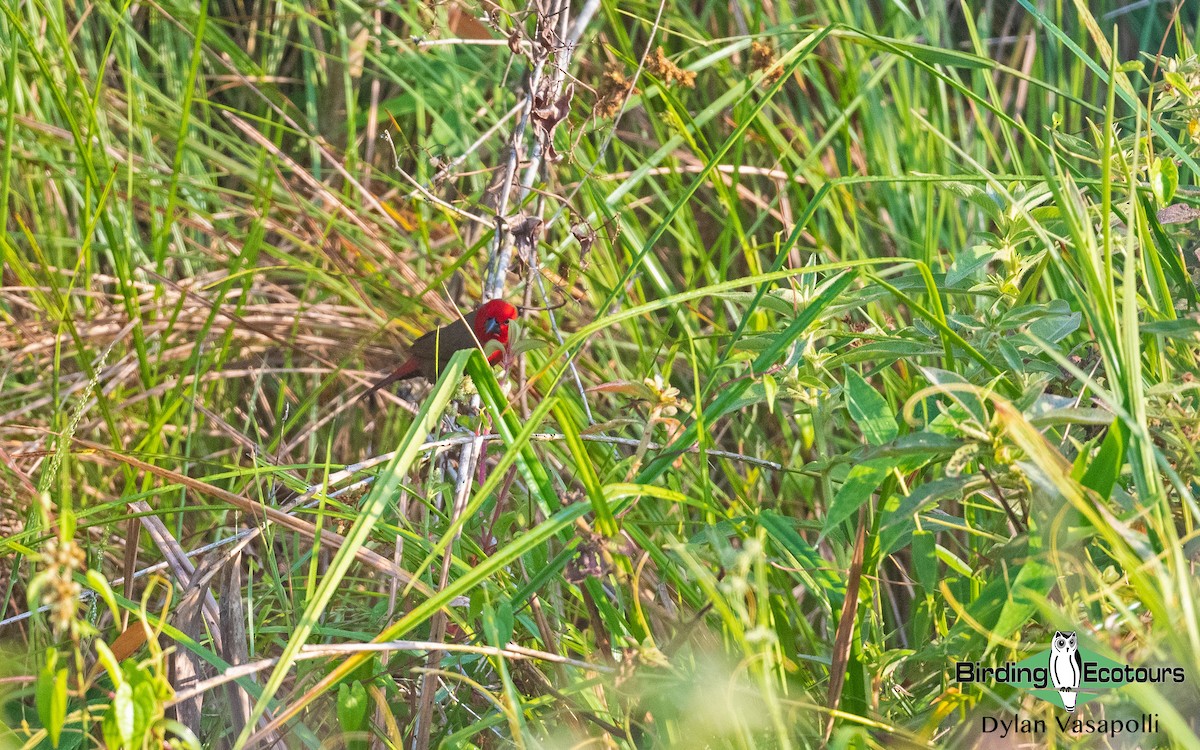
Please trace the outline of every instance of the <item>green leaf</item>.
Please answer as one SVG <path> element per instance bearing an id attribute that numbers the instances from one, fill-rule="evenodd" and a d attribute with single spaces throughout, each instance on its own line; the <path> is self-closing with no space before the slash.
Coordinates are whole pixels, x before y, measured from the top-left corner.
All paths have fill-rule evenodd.
<path id="1" fill-rule="evenodd" d="M 143 745 L 147 733 L 151 727 L 152 719 L 162 717 L 163 711 L 155 690 L 154 679 L 148 672 L 140 670 L 141 678 L 136 682 L 132 683 L 133 689 L 134 724 L 133 731 L 134 745 L 139 747 Z"/>
<path id="2" fill-rule="evenodd" d="M 853 516 L 879 486 L 895 464 L 894 459 L 877 459 L 853 466 L 831 503 L 822 527 L 821 538 L 825 538 L 836 527 Z"/>
<path id="3" fill-rule="evenodd" d="M 127 682 L 123 682 L 116 690 L 108 711 L 112 719 L 121 747 L 128 748 L 134 744 L 136 717 L 132 686 Z"/>
<path id="4" fill-rule="evenodd" d="M 47 731 L 53 747 L 58 747 L 65 722 L 68 702 L 67 687 L 68 672 L 66 668 L 57 669 L 58 653 L 53 649 L 47 649 L 44 665 L 39 674 L 36 686 L 36 705 L 39 721 Z"/>
<path id="5" fill-rule="evenodd" d="M 483 612 L 483 628 L 485 636 L 491 645 L 502 649 L 511 641 L 515 622 L 512 607 L 507 599 L 501 599 L 493 605 L 484 603 Z"/>
<path id="6" fill-rule="evenodd" d="M 1012 371 L 1018 373 L 1025 372 L 1026 368 L 1020 351 L 1014 346 L 1010 340 L 1001 338 L 997 340 L 997 347 L 1005 362 Z"/>
<path id="7" fill-rule="evenodd" d="M 1150 183 L 1152 191 L 1159 207 L 1169 205 L 1175 194 L 1178 184 L 1178 170 L 1173 160 L 1162 157 L 1157 157 L 1152 164 L 1150 170 Z"/>
<path id="8" fill-rule="evenodd" d="M 966 653 L 977 659 L 1027 624 L 1036 612 L 1050 590 L 1058 582 L 1054 568 L 1037 558 L 1035 546 L 1020 545 L 1019 549 L 994 551 L 993 555 L 1007 554 L 1008 558 L 1004 563 L 1005 573 L 989 575 L 987 583 L 967 608 L 967 614 L 956 620 L 943 644 L 955 654 Z M 980 647 L 979 642 L 982 637 L 987 637 L 987 643 Z"/>
<path id="9" fill-rule="evenodd" d="M 582 439 L 574 418 L 570 414 L 562 400 L 552 396 L 554 401 L 553 411 L 573 460 L 576 478 L 584 487 L 595 514 L 597 531 L 610 538 L 617 535 L 619 527 L 606 498 L 605 493 L 595 469 L 593 461 Z M 503 416 L 504 409 L 498 412 Z"/>
<path id="10" fill-rule="evenodd" d="M 539 339 L 528 338 L 524 338 L 509 347 L 509 356 L 514 358 L 522 354 L 537 350 L 549 348 L 547 343 Z"/>
<path id="11" fill-rule="evenodd" d="M 845 597 L 845 582 L 832 572 L 830 565 L 795 529 L 793 520 L 782 516 L 773 511 L 763 510 L 757 516 L 758 522 L 767 532 L 768 536 L 790 554 L 799 564 L 798 573 L 809 582 L 809 586 L 815 590 L 825 592 L 834 608 L 840 606 Z"/>
<path id="12" fill-rule="evenodd" d="M 869 444 L 878 446 L 895 439 L 898 434 L 898 428 L 893 411 L 885 398 L 873 388 L 855 370 L 847 370 L 846 381 L 845 401 L 850 414 Z"/>
<path id="13" fill-rule="evenodd" d="M 1197 334 L 1200 334 L 1200 320 L 1188 317 L 1171 320 L 1166 320 L 1147 323 L 1140 326 L 1141 333 L 1146 334 L 1160 335 L 1169 338 L 1188 340 L 1194 340 Z"/>
<path id="14" fill-rule="evenodd" d="M 1042 317 L 1029 325 L 1029 332 L 1049 343 L 1057 343 L 1079 329 L 1082 318 L 1080 313 L 1074 312 L 1067 315 Z"/>
<path id="15" fill-rule="evenodd" d="M 889 52 L 903 55 L 929 64 L 971 69 L 982 69 L 995 67 L 996 63 L 989 59 L 965 52 L 889 38 L 885 39 L 863 34 L 862 38 L 850 37 L 851 41 L 857 41 L 867 46 L 879 47 Z"/>
<path id="16" fill-rule="evenodd" d="M 69 508 L 63 508 L 60 513 L 59 521 L 60 529 L 60 534 L 62 539 L 71 539 L 74 537 L 76 528 L 76 517 L 74 512 Z"/>
<path id="17" fill-rule="evenodd" d="M 522 423 L 510 406 L 492 368 L 482 356 L 466 358 L 464 367 L 474 383 L 484 405 L 491 414 L 496 431 L 501 435 L 505 446 L 516 451 L 516 463 L 521 476 L 539 502 L 543 512 L 549 515 L 559 506 L 559 498 L 545 468 L 527 439 L 519 438 L 529 425 Z M 538 407 L 552 408 L 558 405 L 558 398 L 550 396 Z M 477 495 L 482 498 L 485 494 L 482 487 Z M 535 413 L 547 413 L 539 408 Z M 541 419 L 530 419 L 535 423 Z"/>
<path id="18" fill-rule="evenodd" d="M 875 367 L 885 366 L 899 359 L 915 359 L 919 357 L 941 354 L 942 348 L 927 341 L 914 341 L 903 339 L 891 339 L 883 341 L 874 341 L 852 349 L 830 361 L 829 367 L 869 362 Z"/>
<path id="19" fill-rule="evenodd" d="M 88 569 L 86 573 L 86 579 L 89 585 L 103 600 L 109 609 L 114 621 L 120 621 L 121 617 L 114 593 L 104 577 L 99 571 L 92 569 Z"/>
<path id="20" fill-rule="evenodd" d="M 176 745 L 177 747 L 179 742 L 190 750 L 201 750 L 201 744 L 192 731 L 185 725 L 173 719 L 164 719 L 162 722 L 163 729 L 175 735 L 178 741 Z"/>
<path id="21" fill-rule="evenodd" d="M 104 739 L 104 743 L 107 748 L 123 748 L 116 717 L 111 705 L 105 713 L 101 725 L 102 734 Z"/>
<path id="22" fill-rule="evenodd" d="M 938 580 L 938 569 L 936 551 L 936 533 L 923 529 L 917 529 L 912 532 L 911 548 L 912 558 L 918 581 L 927 594 L 937 590 Z"/>
<path id="23" fill-rule="evenodd" d="M 1167 71 L 1163 73 L 1163 79 L 1171 86 L 1176 89 L 1181 93 L 1189 97 L 1193 96 L 1193 92 L 1186 79 L 1183 75 L 1178 72 L 1172 71 Z"/>
<path id="24" fill-rule="evenodd" d="M 776 399 L 778 392 L 778 386 L 776 380 L 769 374 L 764 374 L 762 378 L 762 382 L 769 414 L 774 414 L 774 408 Z"/>
<path id="25" fill-rule="evenodd" d="M 1031 556 L 1021 567 L 1015 579 L 1011 581 L 1000 578 L 994 580 L 1002 585 L 993 591 L 990 583 L 985 589 L 985 593 L 1004 596 L 998 615 L 990 629 L 994 639 L 989 646 L 1009 637 L 1025 625 L 1041 604 L 1052 587 L 1058 583 L 1055 569 L 1036 557 Z M 980 600 L 987 600 L 987 596 L 981 594 Z"/>
<path id="26" fill-rule="evenodd" d="M 817 320 L 820 315 L 856 278 L 856 273 L 846 272 L 823 283 L 821 291 L 808 306 L 804 308 L 776 338 L 772 346 L 762 352 L 756 359 L 752 367 L 753 372 L 764 371 L 774 364 L 785 349 L 790 346 Z"/>
<path id="27" fill-rule="evenodd" d="M 878 547 L 881 555 L 890 555 L 901 547 L 915 529 L 917 515 L 925 512 L 945 498 L 954 498 L 961 497 L 962 488 L 968 481 L 968 477 L 943 477 L 914 486 L 907 497 L 903 498 L 895 509 L 885 512 L 878 533 Z M 952 516 L 944 515 L 941 520 L 952 520 Z"/>
<path id="28" fill-rule="evenodd" d="M 367 691 L 360 681 L 342 682 L 338 689 L 337 714 L 339 725 L 343 732 L 350 733 L 361 731 L 365 726 L 370 703 Z"/>
<path id="29" fill-rule="evenodd" d="M 949 181 L 938 183 L 941 188 L 955 194 L 980 208 L 993 223 L 1000 223 L 1004 218 L 1004 207 L 998 202 L 993 193 L 978 186 L 969 183 Z"/>
<path id="30" fill-rule="evenodd" d="M 955 258 L 953 264 L 945 276 L 945 285 L 954 286 L 972 277 L 977 270 L 984 267 L 997 254 L 997 248 L 987 245 L 977 244 L 959 253 Z"/>
<path id="31" fill-rule="evenodd" d="M 114 686 L 118 686 L 124 682 L 124 676 L 120 665 L 115 656 L 107 644 L 102 641 L 97 639 L 94 645 L 97 653 L 97 658 L 108 674 Z"/>
<path id="32" fill-rule="evenodd" d="M 1110 497 L 1122 469 L 1125 450 L 1129 440 L 1129 430 L 1120 418 L 1115 418 L 1112 423 L 1096 455 L 1090 462 L 1080 481 L 1085 486 L 1097 492 L 1105 500 Z"/>
<path id="33" fill-rule="evenodd" d="M 987 411 L 971 384 L 967 380 L 957 373 L 933 367 L 922 367 L 921 370 L 932 385 L 940 386 L 941 394 L 952 402 L 960 406 L 979 424 L 987 424 Z M 937 413 L 935 408 L 930 414 Z"/>

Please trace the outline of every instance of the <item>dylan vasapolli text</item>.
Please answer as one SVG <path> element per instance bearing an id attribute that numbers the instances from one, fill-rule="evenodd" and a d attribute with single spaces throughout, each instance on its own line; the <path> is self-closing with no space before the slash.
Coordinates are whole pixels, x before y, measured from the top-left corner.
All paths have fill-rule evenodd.
<path id="1" fill-rule="evenodd" d="M 1156 733 L 1159 729 L 1158 714 L 1142 714 L 1139 718 L 1119 719 L 1085 719 L 1072 716 L 1057 716 L 1053 719 L 1061 732 L 1073 734 L 1098 734 L 1114 737 L 1124 734 L 1141 733 Z M 1004 738 L 1012 734 L 1038 734 L 1046 732 L 1046 720 L 1029 718 L 1015 714 L 1010 718 L 995 716 L 983 716 L 981 728 L 984 734 L 994 734 Z"/>

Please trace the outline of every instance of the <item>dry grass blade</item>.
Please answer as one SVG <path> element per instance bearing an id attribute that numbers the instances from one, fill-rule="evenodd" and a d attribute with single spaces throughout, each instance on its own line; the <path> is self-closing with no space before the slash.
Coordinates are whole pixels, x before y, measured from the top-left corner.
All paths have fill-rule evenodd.
<path id="1" fill-rule="evenodd" d="M 197 575 L 196 570 L 186 553 L 178 542 L 170 533 L 162 521 L 145 501 L 137 500 L 128 504 L 132 511 L 140 515 L 140 521 L 166 559 L 177 581 L 184 587 L 190 590 L 197 586 L 197 614 L 202 614 L 204 620 L 213 632 L 214 642 L 219 649 L 220 637 L 218 606 L 215 598 L 207 586 L 207 578 Z M 135 537 L 131 545 L 137 545 Z"/>

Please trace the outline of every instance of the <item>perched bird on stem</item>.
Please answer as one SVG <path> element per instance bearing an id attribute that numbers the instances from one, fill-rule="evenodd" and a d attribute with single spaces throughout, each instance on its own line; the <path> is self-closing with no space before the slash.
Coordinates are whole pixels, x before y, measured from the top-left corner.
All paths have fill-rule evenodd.
<path id="1" fill-rule="evenodd" d="M 423 335 L 410 345 L 407 360 L 359 397 L 364 399 L 384 387 L 401 380 L 417 377 L 423 377 L 431 382 L 435 381 L 441 371 L 447 366 L 452 355 L 461 350 L 477 346 L 482 347 L 493 341 L 498 342 L 506 349 L 509 341 L 509 323 L 517 317 L 518 309 L 504 300 L 497 299 L 486 302 L 463 318 Z M 502 359 L 505 353 L 504 348 L 486 352 L 489 363 L 494 365 Z"/>

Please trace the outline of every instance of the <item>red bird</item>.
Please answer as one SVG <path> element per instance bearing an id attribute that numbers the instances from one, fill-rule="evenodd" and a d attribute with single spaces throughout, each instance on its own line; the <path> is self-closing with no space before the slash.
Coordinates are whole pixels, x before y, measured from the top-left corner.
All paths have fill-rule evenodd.
<path id="1" fill-rule="evenodd" d="M 365 398 L 380 389 L 397 381 L 415 377 L 423 377 L 431 382 L 444 370 L 453 354 L 461 350 L 495 341 L 507 347 L 509 336 L 509 322 L 517 318 L 518 312 L 514 306 L 503 300 L 496 299 L 486 302 L 476 310 L 450 324 L 424 334 L 413 342 L 409 349 L 409 356 L 405 362 L 365 392 L 360 398 Z M 489 363 L 494 365 L 504 357 L 504 350 L 498 349 L 487 354 Z"/>

